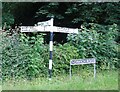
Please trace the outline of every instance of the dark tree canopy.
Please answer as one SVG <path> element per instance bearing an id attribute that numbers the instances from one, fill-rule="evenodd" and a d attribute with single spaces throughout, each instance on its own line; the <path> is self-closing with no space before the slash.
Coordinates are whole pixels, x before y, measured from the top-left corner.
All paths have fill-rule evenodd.
<path id="1" fill-rule="evenodd" d="M 33 25 L 39 21 L 48 20 L 52 14 L 53 15 L 55 16 L 55 25 L 66 26 L 74 27 L 75 26 L 80 27 L 78 26 L 84 22 L 89 22 L 101 24 L 112 24 L 114 23 L 119 24 L 120 22 L 120 15 L 119 17 L 120 11 L 120 4 L 119 2 L 107 3 L 108 2 L 102 3 L 91 3 L 79 2 L 81 3 L 75 2 L 60 2 L 42 3 L 44 2 L 31 3 L 23 2 L 25 3 L 19 2 L 21 3 L 11 3 L 5 2 L 7 3 L 3 3 L 3 16 L 7 14 L 10 15 L 6 17 L 11 18 L 12 18 L 12 15 L 14 19 L 16 24 L 23 23 L 23 25 Z M 3 22 L 4 22 L 6 18 L 4 18 L 3 17 Z M 11 25 L 11 22 L 10 23 Z"/>
<path id="2" fill-rule="evenodd" d="M 13 2 L 4 2 L 6 3 L 2 3 L 3 8 L 2 19 L 3 26 L 6 21 L 7 25 L 9 25 L 13 24 L 13 25 L 17 24 L 18 25 L 32 25 L 32 26 L 38 22 L 43 21 L 49 20 L 52 15 L 54 15 L 54 25 L 57 26 L 63 26 L 67 27 L 80 28 L 82 23 L 95 23 L 105 25 L 111 25 L 115 23 L 116 24 L 120 25 L 120 15 L 119 17 L 120 11 L 120 2 L 100 2 L 102 3 L 94 2 L 18 2 L 20 3 L 16 2 L 12 3 Z"/>

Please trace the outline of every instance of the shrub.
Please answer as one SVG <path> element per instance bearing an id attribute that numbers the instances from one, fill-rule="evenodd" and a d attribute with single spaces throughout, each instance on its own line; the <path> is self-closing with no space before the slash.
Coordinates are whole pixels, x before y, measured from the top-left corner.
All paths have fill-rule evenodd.
<path id="1" fill-rule="evenodd" d="M 102 68 L 100 69 L 105 69 L 116 68 L 118 67 L 117 56 L 117 45 L 115 41 L 115 37 L 116 39 L 118 29 L 116 24 L 111 25 L 107 26 L 100 25 L 92 23 L 91 23 L 87 25 L 91 26 L 90 28 L 86 28 L 86 25 L 81 25 L 83 26 L 82 30 L 79 30 L 79 33 L 76 35 L 70 34 L 69 33 L 67 38 L 69 42 L 69 43 L 74 45 L 77 49 L 78 47 L 79 53 L 79 58 L 89 58 L 93 57 L 97 59 L 97 63 L 98 67 Z"/>
<path id="2" fill-rule="evenodd" d="M 40 33 L 34 34 L 31 36 L 27 36 L 27 35 L 23 33 L 17 34 L 19 33 L 15 33 L 10 36 L 7 36 L 7 33 L 4 33 L 3 38 L 1 43 L 2 47 L 2 74 L 3 80 L 5 79 L 9 79 L 13 78 L 17 79 L 23 77 L 21 78 L 25 78 L 30 79 L 35 78 L 40 76 L 45 77 L 48 75 L 49 55 L 49 45 L 43 44 L 43 34 L 38 34 Z M 66 43 L 63 46 L 59 44 L 58 46 L 54 46 L 53 57 L 53 74 L 54 76 L 59 74 L 62 73 L 69 73 L 69 65 L 70 59 L 76 58 L 78 57 L 78 53 L 77 48 L 71 45 Z"/>
<path id="3" fill-rule="evenodd" d="M 68 74 L 69 72 L 70 64 L 70 60 L 73 59 L 77 59 L 79 55 L 78 53 L 78 49 L 72 45 L 68 44 L 70 43 L 66 43 L 63 45 L 59 44 L 58 46 L 54 46 L 53 57 L 53 69 L 54 75 L 57 75 L 62 73 L 63 74 Z"/>
<path id="4" fill-rule="evenodd" d="M 3 38 L 1 43 L 2 47 L 2 75 L 3 79 L 6 78 L 4 79 L 8 78 L 8 79 L 12 77 L 12 78 L 25 77 L 27 78 L 36 77 L 40 74 L 42 70 L 39 68 L 43 68 L 43 65 L 41 64 L 44 60 L 44 59 L 41 54 L 43 53 L 44 49 L 43 42 L 43 38 L 41 34 L 38 34 L 36 38 L 33 36 L 34 37 L 29 37 L 24 34 L 17 34 L 17 33 L 10 35 L 12 36 L 7 36 L 6 32 L 5 34 L 4 32 Z M 34 45 L 33 43 L 34 41 Z"/>

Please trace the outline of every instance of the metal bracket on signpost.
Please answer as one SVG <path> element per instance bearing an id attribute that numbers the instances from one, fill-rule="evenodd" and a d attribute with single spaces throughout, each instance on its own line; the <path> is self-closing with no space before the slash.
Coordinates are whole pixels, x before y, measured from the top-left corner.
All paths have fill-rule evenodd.
<path id="1" fill-rule="evenodd" d="M 70 61 L 70 80 L 72 75 L 71 65 L 75 65 L 88 64 L 94 64 L 94 80 L 96 77 L 96 62 L 95 58 L 91 58 L 87 59 L 74 59 Z"/>

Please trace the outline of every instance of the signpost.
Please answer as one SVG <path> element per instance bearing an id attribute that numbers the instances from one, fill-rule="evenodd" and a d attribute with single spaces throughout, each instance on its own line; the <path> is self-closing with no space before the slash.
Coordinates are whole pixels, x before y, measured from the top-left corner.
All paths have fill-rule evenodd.
<path id="1" fill-rule="evenodd" d="M 88 64 L 94 64 L 94 79 L 96 76 L 96 67 L 95 69 L 96 65 L 96 59 L 94 58 L 90 58 L 86 59 L 72 59 L 70 62 L 70 80 L 71 78 L 71 65 L 75 65 Z"/>
<path id="2" fill-rule="evenodd" d="M 53 44 L 53 32 L 69 33 L 78 33 L 78 29 L 68 28 L 63 27 L 59 27 L 53 26 L 53 22 L 54 20 L 52 16 L 51 20 L 50 20 L 43 22 L 38 22 L 38 25 L 36 26 L 21 26 L 21 32 L 50 32 L 50 40 L 49 44 L 50 48 L 49 46 L 50 53 L 49 64 L 49 80 L 51 80 L 52 74 L 52 58 Z"/>
<path id="3" fill-rule="evenodd" d="M 51 20 L 47 20 L 49 21 L 39 22 L 36 24 L 39 26 L 51 26 Z"/>
<path id="4" fill-rule="evenodd" d="M 50 32 L 51 30 L 51 26 L 21 26 L 21 32 Z M 53 26 L 52 28 L 53 32 L 57 32 L 66 33 L 78 33 L 78 29 L 75 29 L 71 28 L 61 27 Z"/>

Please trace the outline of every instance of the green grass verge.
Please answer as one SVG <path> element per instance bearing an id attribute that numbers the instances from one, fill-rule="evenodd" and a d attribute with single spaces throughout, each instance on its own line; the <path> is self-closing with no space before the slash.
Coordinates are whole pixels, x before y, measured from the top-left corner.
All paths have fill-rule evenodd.
<path id="1" fill-rule="evenodd" d="M 118 90 L 118 72 L 117 70 L 115 71 L 105 71 L 97 72 L 96 80 L 95 78 L 94 80 L 93 76 L 81 77 L 84 75 L 76 74 L 73 75 L 71 80 L 70 81 L 69 75 L 63 75 L 51 78 L 53 79 L 51 80 L 46 79 L 48 78 L 38 78 L 34 79 L 31 81 L 24 80 L 14 81 L 8 81 L 3 83 L 2 85 L 2 89 L 5 90 Z"/>

